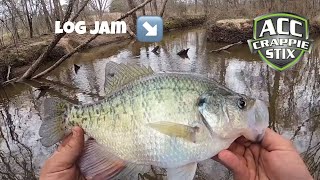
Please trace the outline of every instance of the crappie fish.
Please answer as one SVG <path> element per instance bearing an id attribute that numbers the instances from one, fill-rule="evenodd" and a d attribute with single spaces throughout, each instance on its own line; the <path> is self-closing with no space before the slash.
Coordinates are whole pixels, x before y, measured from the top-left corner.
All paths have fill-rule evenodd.
<path id="1" fill-rule="evenodd" d="M 104 100 L 91 105 L 77 106 L 68 105 L 52 100 L 45 101 L 45 116 L 38 134 L 42 137 L 41 142 L 44 146 L 50 146 L 56 143 L 69 133 L 71 127 L 77 125 L 83 128 L 86 134 L 94 139 L 86 142 L 85 149 L 80 160 L 79 166 L 82 172 L 87 178 L 104 179 L 133 179 L 140 171 L 147 172 L 151 165 L 167 169 L 167 179 L 172 180 L 193 180 L 198 162 L 211 158 L 224 149 L 228 148 L 233 141 L 242 135 L 251 141 L 258 141 L 262 139 L 264 132 L 268 125 L 268 108 L 263 102 L 234 92 L 220 85 L 214 80 L 202 75 L 175 73 L 155 73 L 149 68 L 136 65 L 127 65 L 108 62 L 106 68 L 106 85 L 105 90 L 107 94 Z"/>

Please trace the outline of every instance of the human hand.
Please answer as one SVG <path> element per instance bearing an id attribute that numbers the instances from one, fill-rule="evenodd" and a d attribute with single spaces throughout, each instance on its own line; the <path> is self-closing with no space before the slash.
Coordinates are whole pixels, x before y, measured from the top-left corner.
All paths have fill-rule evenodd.
<path id="1" fill-rule="evenodd" d="M 83 130 L 79 127 L 74 127 L 71 134 L 65 138 L 58 148 L 54 153 L 45 163 L 40 173 L 40 180 L 58 180 L 56 179 L 63 180 L 85 180 L 85 178 L 81 175 L 80 170 L 77 166 L 76 162 L 80 156 L 83 148 L 84 148 L 84 134 Z"/>
<path id="2" fill-rule="evenodd" d="M 238 139 L 230 146 L 228 150 L 224 150 L 219 153 L 217 157 L 219 162 L 220 162 L 233 172 L 233 176 L 235 180 L 255 180 L 268 179 L 277 180 L 281 179 L 300 180 L 309 180 L 313 179 L 299 154 L 295 149 L 292 143 L 270 129 L 267 129 L 261 144 L 254 144 L 242 137 Z"/>

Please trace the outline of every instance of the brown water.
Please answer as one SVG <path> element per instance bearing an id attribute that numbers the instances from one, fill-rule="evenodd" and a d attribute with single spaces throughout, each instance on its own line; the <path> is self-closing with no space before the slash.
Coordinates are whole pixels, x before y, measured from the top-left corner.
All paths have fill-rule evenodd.
<path id="1" fill-rule="evenodd" d="M 51 154 L 55 147 L 49 148 L 42 147 L 39 141 L 38 130 L 41 123 L 40 112 L 41 102 L 46 98 L 52 96 L 61 98 L 71 102 L 87 104 L 104 98 L 104 72 L 105 64 L 109 61 L 129 63 L 140 63 L 151 67 L 156 71 L 184 71 L 204 74 L 208 74 L 223 84 L 236 92 L 246 94 L 269 102 L 270 118 L 270 126 L 285 137 L 292 139 L 297 148 L 302 154 L 315 178 L 320 180 L 320 129 L 319 125 L 320 117 L 320 60 L 320 38 L 316 39 L 314 51 L 290 69 L 280 73 L 270 68 L 255 55 L 251 54 L 246 44 L 233 47 L 226 52 L 214 53 L 209 53 L 210 50 L 221 47 L 226 44 L 212 43 L 207 43 L 204 29 L 191 29 L 167 33 L 162 42 L 158 44 L 161 48 L 159 55 L 150 52 L 156 44 L 151 44 L 126 41 L 110 46 L 99 47 L 77 55 L 68 60 L 46 78 L 48 80 L 30 81 L 25 83 L 10 85 L 0 89 L 0 179 L 35 179 L 44 160 Z M 230 173 L 220 165 L 212 160 L 200 163 L 196 179 L 230 179 Z M 183 48 L 189 48 L 189 58 L 181 58 L 175 54 Z M 41 85 L 50 85 L 50 89 L 42 92 L 36 89 Z M 81 66 L 80 70 L 75 75 L 73 64 Z M 152 172 L 151 177 L 157 177 Z"/>

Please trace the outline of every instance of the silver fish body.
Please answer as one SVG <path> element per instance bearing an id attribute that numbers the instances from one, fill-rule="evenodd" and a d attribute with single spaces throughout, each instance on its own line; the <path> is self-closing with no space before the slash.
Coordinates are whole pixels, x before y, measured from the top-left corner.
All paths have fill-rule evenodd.
<path id="1" fill-rule="evenodd" d="M 158 74 L 149 76 L 133 82 L 119 89 L 108 97 L 103 101 L 96 104 L 82 107 L 73 107 L 68 116 L 69 125 L 77 124 L 83 127 L 87 134 L 106 147 L 111 152 L 122 159 L 135 163 L 142 164 L 148 164 L 166 168 L 173 168 L 185 165 L 191 162 L 198 162 L 209 158 L 215 155 L 221 150 L 226 148 L 238 137 L 240 132 L 232 137 L 228 137 L 224 134 L 219 135 L 219 132 L 225 128 L 232 128 L 232 123 L 226 127 L 226 122 L 222 122 L 223 118 L 213 121 L 214 128 L 208 128 L 202 115 L 199 110 L 199 100 L 202 95 L 208 92 L 216 93 L 217 98 L 225 95 L 232 96 L 240 96 L 235 93 L 217 84 L 217 82 L 204 76 L 197 75 L 168 73 L 169 74 Z M 197 129 L 193 142 L 185 139 L 164 134 L 152 128 L 151 125 L 163 122 L 169 122 L 189 126 Z M 215 116 L 223 116 L 218 109 L 224 105 L 216 104 L 217 111 Z M 222 98 L 216 100 L 222 103 Z"/>
<path id="2" fill-rule="evenodd" d="M 113 178 L 120 179 L 133 179 L 134 172 L 147 172 L 150 165 L 156 166 L 167 169 L 168 180 L 184 179 L 189 180 L 193 179 L 197 166 L 197 162 L 213 157 L 220 151 L 229 147 L 234 140 L 242 135 L 248 139 L 254 141 L 261 140 L 268 125 L 268 109 L 264 102 L 234 92 L 220 85 L 214 80 L 203 75 L 174 73 L 165 73 L 155 74 L 152 69 L 135 65 L 131 66 L 109 62 L 106 67 L 106 89 L 107 95 L 105 99 L 94 104 L 81 106 L 68 106 L 58 101 L 48 100 L 44 103 L 47 110 L 40 129 L 41 143 L 45 146 L 51 146 L 68 134 L 70 128 L 76 125 L 81 126 L 89 137 L 95 138 L 86 142 L 83 154 L 79 161 L 79 165 L 82 172 L 88 179 L 109 179 Z M 63 111 L 65 107 L 69 107 L 67 111 Z"/>

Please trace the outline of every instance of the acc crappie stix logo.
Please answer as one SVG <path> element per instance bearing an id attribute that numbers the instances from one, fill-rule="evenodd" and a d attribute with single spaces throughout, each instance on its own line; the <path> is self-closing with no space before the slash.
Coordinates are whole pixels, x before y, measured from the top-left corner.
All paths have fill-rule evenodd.
<path id="1" fill-rule="evenodd" d="M 253 32 L 253 39 L 248 41 L 249 47 L 252 53 L 258 53 L 261 59 L 267 63 L 268 65 L 277 70 L 280 71 L 284 70 L 292 66 L 298 62 L 303 56 L 305 52 L 310 52 L 312 44 L 311 40 L 309 40 L 309 25 L 308 20 L 303 17 L 294 14 L 288 13 L 273 13 L 258 17 L 254 19 Z"/>

